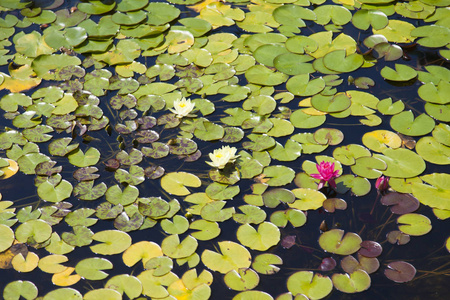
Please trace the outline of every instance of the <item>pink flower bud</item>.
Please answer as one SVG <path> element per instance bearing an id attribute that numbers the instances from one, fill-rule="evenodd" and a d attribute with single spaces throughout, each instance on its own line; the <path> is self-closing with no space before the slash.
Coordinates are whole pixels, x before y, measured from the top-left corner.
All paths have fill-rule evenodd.
<path id="1" fill-rule="evenodd" d="M 378 178 L 375 184 L 375 187 L 380 191 L 386 191 L 389 187 L 389 177 L 382 176 Z"/>

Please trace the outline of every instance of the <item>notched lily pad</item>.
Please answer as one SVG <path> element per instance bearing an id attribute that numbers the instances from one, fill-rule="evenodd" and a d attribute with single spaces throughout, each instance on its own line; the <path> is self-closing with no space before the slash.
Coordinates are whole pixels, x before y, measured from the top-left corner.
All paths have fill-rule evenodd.
<path id="1" fill-rule="evenodd" d="M 334 253 L 341 255 L 348 255 L 354 253 L 360 249 L 360 245 L 362 241 L 361 239 L 357 234 L 349 232 L 344 235 L 344 231 L 339 229 L 332 229 L 322 234 L 319 239 L 319 243 L 322 248 L 326 251 Z"/>
<path id="2" fill-rule="evenodd" d="M 397 214 L 407 214 L 413 212 L 418 209 L 420 204 L 418 200 L 410 194 L 406 194 L 394 192 L 392 192 L 383 196 L 380 201 L 384 205 L 390 206 L 391 212 Z"/>
<path id="3" fill-rule="evenodd" d="M 397 283 L 404 283 L 410 281 L 415 277 L 416 271 L 415 267 L 412 265 L 406 262 L 402 261 L 398 261 L 388 264 L 388 265 L 384 272 L 385 276 L 391 280 Z"/>

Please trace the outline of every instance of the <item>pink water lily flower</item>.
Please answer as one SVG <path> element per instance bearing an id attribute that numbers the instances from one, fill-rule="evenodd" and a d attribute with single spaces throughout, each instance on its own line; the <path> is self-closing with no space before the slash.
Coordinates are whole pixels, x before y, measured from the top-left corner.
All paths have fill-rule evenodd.
<path id="1" fill-rule="evenodd" d="M 319 185 L 318 186 L 318 190 L 319 190 L 326 184 L 324 183 L 329 183 L 331 187 L 336 188 L 336 184 L 334 180 L 336 178 L 340 176 L 339 171 L 340 170 L 335 170 L 335 165 L 334 161 L 333 163 L 323 161 L 316 165 L 316 166 L 319 173 L 317 174 L 311 174 L 312 177 L 316 179 L 320 179 Z"/>

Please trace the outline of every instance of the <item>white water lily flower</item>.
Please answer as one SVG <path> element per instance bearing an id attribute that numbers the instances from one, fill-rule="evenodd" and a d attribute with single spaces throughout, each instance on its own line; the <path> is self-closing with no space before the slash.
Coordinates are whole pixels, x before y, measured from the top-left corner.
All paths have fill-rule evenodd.
<path id="1" fill-rule="evenodd" d="M 169 110 L 176 114 L 176 117 L 181 118 L 186 116 L 194 109 L 195 105 L 195 103 L 192 103 L 190 99 L 186 99 L 184 96 L 181 100 L 175 100 L 173 104 L 174 108 Z"/>
<path id="2" fill-rule="evenodd" d="M 214 150 L 213 153 L 209 153 L 209 156 L 212 161 L 213 162 L 205 162 L 208 164 L 213 167 L 220 168 L 218 169 L 223 169 L 227 163 L 232 163 L 240 156 L 235 154 L 237 150 L 235 147 L 225 146 L 223 146 L 222 148 Z"/>

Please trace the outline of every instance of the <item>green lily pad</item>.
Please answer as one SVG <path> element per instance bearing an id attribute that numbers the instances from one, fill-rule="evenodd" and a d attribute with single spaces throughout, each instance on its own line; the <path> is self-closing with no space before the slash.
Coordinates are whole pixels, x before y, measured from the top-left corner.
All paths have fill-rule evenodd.
<path id="1" fill-rule="evenodd" d="M 185 218 L 183 216 L 175 215 L 173 218 L 173 222 L 167 219 L 163 219 L 161 222 L 161 226 L 164 231 L 169 234 L 181 234 L 187 231 L 189 227 L 189 221 Z"/>
<path id="2" fill-rule="evenodd" d="M 285 166 L 277 165 L 274 166 L 264 167 L 263 173 L 268 180 L 267 183 L 270 186 L 282 186 L 288 184 L 293 180 L 295 176 L 295 172 L 290 168 Z"/>
<path id="3" fill-rule="evenodd" d="M 254 250 L 264 251 L 277 244 L 280 240 L 280 232 L 278 228 L 273 224 L 268 222 L 264 222 L 259 225 L 257 230 L 250 225 L 246 224 L 240 226 L 237 232 L 237 238 L 243 245 L 248 247 Z"/>
<path id="4" fill-rule="evenodd" d="M 326 120 L 326 116 L 324 115 L 317 115 L 319 116 L 306 114 L 305 112 L 300 109 L 297 110 L 291 114 L 290 119 L 291 123 L 297 128 L 305 128 L 303 129 L 313 128 L 317 127 L 323 124 Z"/>
<path id="5" fill-rule="evenodd" d="M 322 193 L 316 190 L 307 188 L 298 188 L 291 191 L 296 196 L 296 200 L 288 205 L 291 207 L 300 210 L 310 210 L 317 209 L 322 207 L 323 203 L 326 199 L 326 196 Z"/>
<path id="6" fill-rule="evenodd" d="M 306 23 L 302 20 L 316 20 L 316 14 L 312 10 L 295 5 L 291 4 L 287 4 L 277 7 L 273 12 L 273 16 L 276 21 L 281 24 L 292 26 L 301 27 L 305 27 Z"/>
<path id="7" fill-rule="evenodd" d="M 333 229 L 323 233 L 319 239 L 319 244 L 325 251 L 341 255 L 349 255 L 354 253 L 360 249 L 360 245 L 362 240 L 357 234 L 349 232 L 344 235 L 344 231 L 340 229 Z"/>
<path id="8" fill-rule="evenodd" d="M 280 144 L 277 142 L 274 149 L 270 150 L 269 152 L 272 158 L 281 161 L 293 161 L 297 159 L 301 154 L 302 148 L 301 144 L 298 143 L 290 139 L 288 139 L 284 147 Z"/>
<path id="9" fill-rule="evenodd" d="M 250 134 L 246 136 L 253 142 L 250 142 L 247 141 L 242 144 L 244 148 L 249 150 L 261 152 L 262 151 L 272 147 L 275 145 L 275 140 L 271 137 L 265 134 Z"/>
<path id="10" fill-rule="evenodd" d="M 91 251 L 97 254 L 107 255 L 111 255 L 121 253 L 127 249 L 131 244 L 131 237 L 126 233 L 121 231 L 115 230 L 106 230 L 95 233 L 92 237 L 92 239 L 103 243 L 94 245 L 90 247 Z"/>
<path id="11" fill-rule="evenodd" d="M 96 165 L 100 158 L 100 152 L 95 148 L 89 148 L 85 153 L 80 149 L 78 149 L 72 152 L 68 155 L 69 162 L 75 166 L 80 167 L 86 167 Z"/>
<path id="12" fill-rule="evenodd" d="M 383 155 L 375 154 L 374 153 L 374 157 L 381 159 L 385 161 L 388 167 L 383 173 L 386 176 L 394 177 L 407 178 L 414 177 L 421 174 L 425 169 L 426 165 L 422 158 L 418 155 L 410 150 L 401 148 L 397 149 L 388 149 L 383 150 Z"/>
<path id="13" fill-rule="evenodd" d="M 148 270 L 144 271 L 137 276 L 138 280 L 142 283 L 143 288 L 142 295 L 148 296 L 152 298 L 163 298 L 169 296 L 169 294 L 165 287 L 168 286 L 175 281 L 178 280 L 178 276 L 171 272 L 161 276 L 153 276 L 155 270 Z"/>
<path id="14" fill-rule="evenodd" d="M 314 134 L 314 139 L 318 144 L 336 145 L 340 144 L 344 138 L 344 135 L 340 130 L 331 128 L 319 128 Z"/>
<path id="15" fill-rule="evenodd" d="M 387 164 L 383 160 L 373 157 L 360 157 L 355 160 L 355 164 L 351 166 L 351 169 L 356 175 L 370 179 L 374 179 L 378 178 L 382 175 L 382 171 L 386 170 Z"/>
<path id="16" fill-rule="evenodd" d="M 450 146 L 450 126 L 446 124 L 442 124 L 442 123 L 436 126 L 432 133 L 433 136 L 438 142 L 447 146 Z"/>
<path id="17" fill-rule="evenodd" d="M 93 0 L 85 4 L 84 2 L 78 4 L 78 6 L 77 6 L 79 10 L 88 14 L 99 15 L 104 14 L 112 10 L 116 7 L 116 3 L 115 2 L 111 3 L 103 3 L 102 1 L 98 0 Z"/>
<path id="18" fill-rule="evenodd" d="M 266 67 L 260 65 L 256 65 L 251 67 L 245 72 L 245 76 L 248 82 L 256 84 L 264 85 L 269 86 L 274 86 L 285 82 L 288 77 L 288 75 L 279 72 L 275 72 Z"/>
<path id="19" fill-rule="evenodd" d="M 431 222 L 426 216 L 418 214 L 412 213 L 408 213 L 410 214 L 405 214 L 401 216 L 397 219 L 397 224 L 399 224 L 399 228 L 403 233 L 414 236 L 419 236 L 427 234 L 432 229 Z"/>
<path id="20" fill-rule="evenodd" d="M 289 209 L 285 211 L 277 211 L 273 213 L 270 217 L 270 221 L 277 226 L 280 227 L 284 228 L 287 224 L 289 222 L 291 223 L 293 227 L 299 227 L 303 226 L 306 222 L 306 216 L 301 210 L 293 209 Z"/>
<path id="21" fill-rule="evenodd" d="M 425 106 L 425 110 L 428 114 L 434 118 L 439 121 L 446 122 L 450 122 L 449 111 L 450 113 L 450 104 L 444 105 L 435 104 L 431 103 L 426 103 Z"/>
<path id="22" fill-rule="evenodd" d="M 168 192 L 175 195 L 182 196 L 190 194 L 190 191 L 185 186 L 194 187 L 200 187 L 201 183 L 200 179 L 196 176 L 190 173 L 182 172 L 173 172 L 165 175 L 161 180 L 161 187 Z"/>
<path id="23" fill-rule="evenodd" d="M 253 53 L 254 57 L 256 61 L 266 66 L 270 67 L 274 67 L 274 59 L 279 55 L 283 54 L 288 53 L 288 51 L 283 45 L 273 44 L 265 44 L 267 45 L 262 45 L 257 48 Z"/>
<path id="24" fill-rule="evenodd" d="M 63 298 L 69 300 L 82 300 L 83 298 L 82 294 L 76 290 L 71 288 L 62 288 L 51 291 L 44 296 L 43 299 L 48 300 L 55 300 Z"/>
<path id="25" fill-rule="evenodd" d="M 309 299 L 313 300 L 321 299 L 327 296 L 331 292 L 333 288 L 333 284 L 330 278 L 326 276 L 315 274 L 311 271 L 300 271 L 293 274 L 288 278 L 287 283 L 287 288 L 293 295 L 302 294 L 306 295 Z"/>
<path id="26" fill-rule="evenodd" d="M 153 274 L 155 276 L 160 276 L 168 274 L 172 269 L 173 267 L 173 261 L 169 257 L 163 256 L 157 256 L 159 257 L 154 257 L 148 261 L 145 265 L 145 269 L 153 269 L 155 270 Z"/>
<path id="27" fill-rule="evenodd" d="M 215 124 L 211 122 L 203 122 L 202 126 L 195 129 L 194 134 L 196 137 L 204 141 L 209 141 L 221 139 L 224 135 L 225 132 L 223 127 L 219 125 Z"/>
<path id="28" fill-rule="evenodd" d="M 235 208 L 233 207 L 223 209 L 226 203 L 225 201 L 216 201 L 205 204 L 204 206 L 201 210 L 201 217 L 209 221 L 216 222 L 222 222 L 226 220 L 230 219 L 235 212 Z"/>
<path id="29" fill-rule="evenodd" d="M 422 114 L 418 116 L 415 120 L 412 111 L 404 111 L 392 117 L 390 123 L 392 128 L 398 131 L 403 134 L 411 136 L 419 136 L 424 135 L 430 133 L 434 129 L 435 123 L 433 119 L 426 114 Z"/>
<path id="30" fill-rule="evenodd" d="M 450 103 L 450 99 L 448 95 L 450 91 L 450 82 L 442 80 L 436 85 L 431 82 L 425 84 L 418 88 L 418 92 L 419 96 L 424 100 L 430 103 L 441 104 L 446 104 Z"/>
<path id="31" fill-rule="evenodd" d="M 263 210 L 256 206 L 250 205 L 243 205 L 238 207 L 243 213 L 242 214 L 238 214 L 238 213 L 233 214 L 233 220 L 241 224 L 259 224 L 263 222 L 266 218 L 266 214 Z"/>
<path id="32" fill-rule="evenodd" d="M 324 56 L 323 61 L 325 67 L 334 71 L 342 73 L 347 72 L 351 72 L 356 70 L 363 65 L 364 61 L 363 56 L 359 54 L 355 53 L 348 55 L 345 50 L 336 50 L 329 53 Z"/>
<path id="33" fill-rule="evenodd" d="M 255 258 L 252 264 L 252 268 L 259 273 L 268 275 L 277 273 L 280 269 L 277 265 L 279 265 L 283 264 L 283 260 L 278 256 L 274 254 L 269 253 L 265 253 L 257 256 Z"/>
<path id="34" fill-rule="evenodd" d="M 297 96 L 311 96 L 321 92 L 325 87 L 325 82 L 322 77 L 317 78 L 310 81 L 310 74 L 300 74 L 302 75 L 297 75 L 290 78 L 286 83 L 286 87 L 288 91 Z"/>
<path id="35" fill-rule="evenodd" d="M 403 111 L 405 107 L 405 106 L 401 99 L 393 103 L 391 98 L 390 97 L 380 101 L 377 106 L 377 108 L 382 114 L 387 115 L 395 115 Z"/>
<path id="36" fill-rule="evenodd" d="M 290 191 L 286 189 L 279 188 L 275 188 L 265 192 L 262 195 L 265 207 L 274 208 L 279 205 L 280 202 L 287 203 L 291 203 L 295 201 L 295 195 Z"/>
<path id="37" fill-rule="evenodd" d="M 377 10 L 373 10 L 361 9 L 354 13 L 352 20 L 352 24 L 357 28 L 363 30 L 367 30 L 371 25 L 374 29 L 378 30 L 382 29 L 388 25 L 388 18 L 384 12 Z"/>
<path id="38" fill-rule="evenodd" d="M 229 288 L 234 290 L 239 291 L 251 290 L 257 286 L 259 282 L 259 276 L 256 272 L 251 269 L 246 268 L 242 268 L 237 270 L 232 270 L 225 274 L 224 279 L 225 283 Z"/>
<path id="39" fill-rule="evenodd" d="M 354 293 L 361 292 L 368 289 L 371 284 L 371 280 L 369 275 L 365 271 L 361 270 L 357 270 L 350 274 L 333 274 L 332 279 L 334 287 L 340 291 L 346 293 Z"/>
<path id="40" fill-rule="evenodd" d="M 73 189 L 72 185 L 67 181 L 63 180 L 55 186 L 49 182 L 48 181 L 44 182 L 38 186 L 38 193 L 39 197 L 46 201 L 53 202 L 59 202 L 70 197 L 71 194 Z"/>
<path id="41" fill-rule="evenodd" d="M 20 93 L 11 93 L 1 98 L 0 103 L 0 108 L 6 111 L 10 112 L 14 112 L 18 110 L 18 106 L 26 107 L 32 104 L 32 100 L 31 97 L 24 95 L 26 94 Z"/>
<path id="42" fill-rule="evenodd" d="M 119 25 L 127 25 L 125 26 L 135 25 L 142 22 L 143 21 L 147 18 L 147 13 L 143 11 L 136 11 L 123 13 L 118 11 L 111 16 L 111 20 L 115 23 Z"/>
<path id="43" fill-rule="evenodd" d="M 373 33 L 378 35 L 382 35 L 386 37 L 388 41 L 398 43 L 409 43 L 414 41 L 415 37 L 411 37 L 411 33 L 415 28 L 415 26 L 408 22 L 399 20 L 389 20 L 388 25 L 382 29 L 378 30 L 373 29 Z"/>
<path id="44" fill-rule="evenodd" d="M 350 144 L 350 145 L 338 147 L 333 152 L 333 157 L 338 160 L 341 164 L 346 165 L 351 165 L 355 164 L 356 160 L 357 159 L 361 157 L 367 157 L 371 156 L 371 155 L 370 151 L 366 148 L 360 145 L 354 144 Z"/>
<path id="45" fill-rule="evenodd" d="M 403 55 L 403 49 L 399 46 L 395 44 L 391 44 L 386 41 L 375 45 L 373 48 L 374 52 L 374 56 L 378 59 L 384 58 L 385 61 L 394 61 L 402 57 Z"/>
<path id="46" fill-rule="evenodd" d="M 269 300 L 273 300 L 273 297 L 269 294 L 265 292 L 254 290 L 248 290 L 250 291 L 245 291 L 238 293 L 234 298 L 233 296 L 233 300 L 245 300 L 252 299 Z"/>
<path id="47" fill-rule="evenodd" d="M 88 258 L 82 260 L 78 262 L 75 268 L 76 273 L 85 278 L 89 280 L 100 280 L 104 279 L 109 275 L 105 272 L 102 270 L 108 270 L 113 268 L 113 264 L 109 260 L 102 258 Z"/>
<path id="48" fill-rule="evenodd" d="M 161 248 L 164 254 L 172 258 L 182 258 L 187 257 L 193 254 L 197 248 L 198 244 L 197 240 L 191 236 L 187 236 L 184 240 L 180 242 L 178 235 L 174 234 L 176 235 L 171 235 L 166 238 L 162 241 Z"/>
<path id="49" fill-rule="evenodd" d="M 311 103 L 314 108 L 320 111 L 332 113 L 336 112 L 340 112 L 345 110 L 350 107 L 351 103 L 350 99 L 347 95 L 342 93 L 339 93 L 333 96 L 325 96 L 320 94 L 314 95 L 311 99 Z"/>
<path id="50" fill-rule="evenodd" d="M 346 8 L 342 6 L 334 5 L 320 5 L 313 11 L 317 16 L 316 24 L 326 25 L 331 21 L 336 25 L 344 25 L 348 23 L 352 19 L 352 15 L 350 11 Z"/>
<path id="51" fill-rule="evenodd" d="M 15 232 L 15 236 L 18 241 L 22 243 L 40 243 L 44 242 L 50 238 L 52 231 L 51 226 L 47 223 L 41 220 L 29 220 L 18 227 Z M 6 234 L 6 243 L 8 240 L 9 232 L 5 230 L 4 231 Z"/>
<path id="52" fill-rule="evenodd" d="M 243 103 L 242 108 L 246 110 L 253 110 L 258 114 L 262 116 L 262 115 L 266 115 L 271 113 L 276 107 L 276 103 L 274 99 L 270 96 L 264 95 L 260 95 L 258 96 L 249 98 Z"/>
<path id="53" fill-rule="evenodd" d="M 81 63 L 80 59 L 76 57 L 63 54 L 52 54 L 50 55 L 41 55 L 34 59 L 32 63 L 32 67 L 38 76 L 44 79 L 51 80 L 57 80 L 57 72 L 64 67 L 71 65 L 80 65 Z"/>
<path id="54" fill-rule="evenodd" d="M 218 224 L 218 223 L 205 220 L 196 220 L 189 225 L 189 229 L 197 230 L 199 231 L 192 232 L 191 235 L 198 240 L 211 240 L 215 238 L 220 234 L 221 230 Z"/>
<path id="55" fill-rule="evenodd" d="M 38 295 L 38 290 L 34 283 L 27 281 L 18 280 L 9 283 L 6 285 L 3 291 L 3 298 L 6 299 L 19 299 L 22 297 L 26 299 L 35 299 Z"/>
<path id="56" fill-rule="evenodd" d="M 122 295 L 117 291 L 113 289 L 101 288 L 99 289 L 92 290 L 86 293 L 83 297 L 83 299 L 88 300 L 95 300 L 100 298 L 104 298 L 114 300 L 118 300 L 122 299 Z"/>
<path id="57" fill-rule="evenodd" d="M 386 79 L 388 80 L 395 81 L 408 81 L 416 77 L 417 77 L 417 71 L 410 67 L 406 65 L 400 64 L 395 64 L 395 70 L 387 66 L 384 67 L 380 72 L 381 76 Z"/>
<path id="58" fill-rule="evenodd" d="M 417 152 L 423 159 L 432 163 L 442 165 L 446 165 L 450 164 L 450 147 L 444 145 L 440 143 L 433 137 L 427 137 L 422 138 L 417 142 L 416 147 Z"/>
<path id="59" fill-rule="evenodd" d="M 246 268 L 250 267 L 251 261 L 251 254 L 246 248 L 241 245 L 234 242 L 228 241 L 221 241 L 223 242 L 218 242 L 221 253 L 215 252 L 210 250 L 206 250 L 202 253 L 201 257 L 202 261 L 209 269 L 225 274 L 232 270 L 237 270 L 240 268 Z"/>
<path id="60" fill-rule="evenodd" d="M 115 205 L 118 204 L 125 206 L 129 204 L 134 203 L 137 198 L 139 194 L 139 193 L 138 189 L 134 186 L 130 185 L 126 187 L 122 191 L 118 185 L 114 185 L 114 186 L 109 187 L 105 194 L 106 198 L 106 200 Z"/>
<path id="61" fill-rule="evenodd" d="M 1 252 L 2 252 L 8 249 L 13 244 L 15 236 L 14 237 L 14 233 L 8 226 L 1 224 L 0 225 L 0 231 L 1 235 L 0 242 L 0 248 Z"/>
<path id="62" fill-rule="evenodd" d="M 415 38 L 419 37 L 417 43 L 425 47 L 436 48 L 442 47 L 448 44 L 450 40 L 450 30 L 444 26 L 440 26 L 435 24 L 435 25 L 422 26 L 415 28 L 410 32 L 411 36 Z"/>

